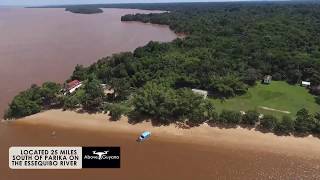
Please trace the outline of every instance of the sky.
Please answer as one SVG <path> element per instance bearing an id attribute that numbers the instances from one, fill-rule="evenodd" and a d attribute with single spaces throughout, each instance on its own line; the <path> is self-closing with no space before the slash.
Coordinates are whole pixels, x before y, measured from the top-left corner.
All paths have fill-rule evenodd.
<path id="1" fill-rule="evenodd" d="M 17 6 L 22 6 L 29 5 L 27 6 L 33 5 L 31 6 L 46 5 L 52 5 L 71 4 L 95 4 L 99 3 L 103 4 L 110 3 L 147 3 L 166 2 L 199 2 L 208 1 L 212 2 L 219 1 L 244 1 L 242 0 L 0 0 L 0 5 L 5 6 L 12 6 L 10 5 Z M 251 0 L 245 0 L 248 1 L 253 1 Z"/>

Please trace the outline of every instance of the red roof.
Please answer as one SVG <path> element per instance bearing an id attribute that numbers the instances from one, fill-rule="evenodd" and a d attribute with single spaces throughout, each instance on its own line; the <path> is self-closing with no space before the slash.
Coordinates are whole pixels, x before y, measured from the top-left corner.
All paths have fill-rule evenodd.
<path id="1" fill-rule="evenodd" d="M 68 83 L 67 84 L 67 88 L 70 89 L 74 88 L 75 87 L 81 83 L 79 80 L 74 80 Z"/>

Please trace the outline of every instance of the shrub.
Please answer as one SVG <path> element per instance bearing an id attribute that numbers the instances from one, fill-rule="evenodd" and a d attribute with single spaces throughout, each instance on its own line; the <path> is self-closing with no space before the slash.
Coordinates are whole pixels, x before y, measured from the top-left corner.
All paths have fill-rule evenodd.
<path id="1" fill-rule="evenodd" d="M 240 112 L 225 110 L 223 110 L 220 115 L 219 118 L 219 122 L 223 123 L 234 124 L 239 124 L 241 121 L 242 117 Z"/>
<path id="2" fill-rule="evenodd" d="M 198 125 L 204 123 L 206 120 L 205 111 L 204 113 L 203 109 L 198 108 L 194 110 L 188 115 L 188 124 L 193 125 Z"/>
<path id="3" fill-rule="evenodd" d="M 317 96 L 315 99 L 317 104 L 319 104 L 320 106 L 320 96 Z"/>
<path id="4" fill-rule="evenodd" d="M 251 111 L 247 111 L 243 117 L 242 121 L 244 124 L 255 125 L 259 120 L 259 114 L 258 112 L 254 110 L 249 110 Z"/>
<path id="5" fill-rule="evenodd" d="M 107 104 L 105 108 L 105 112 L 109 111 L 109 115 L 111 116 L 111 120 L 115 121 L 120 119 L 122 115 L 126 115 L 130 112 L 130 108 L 123 104 Z"/>
<path id="6" fill-rule="evenodd" d="M 75 96 L 66 96 L 63 100 L 63 109 L 75 109 L 80 103 L 79 99 Z"/>
<path id="7" fill-rule="evenodd" d="M 318 113 L 316 113 L 314 117 L 314 124 L 315 122 L 314 127 L 312 131 L 313 133 L 320 134 L 320 112 Z"/>
<path id="8" fill-rule="evenodd" d="M 212 124 L 218 121 L 219 117 L 218 113 L 215 110 L 215 108 L 213 102 L 209 100 L 205 100 L 204 104 L 203 105 L 205 109 L 206 112 L 205 113 L 206 118 L 208 121 L 208 123 L 212 123 Z"/>
<path id="9" fill-rule="evenodd" d="M 87 110 L 88 111 L 96 111 L 100 110 L 102 103 L 103 103 L 104 95 L 103 89 L 100 84 L 99 80 L 96 79 L 96 77 L 92 76 L 85 82 L 84 83 L 84 88 L 83 86 L 84 92 L 84 96 L 82 100 L 83 109 Z"/>
<path id="10" fill-rule="evenodd" d="M 19 118 L 34 114 L 40 112 L 42 108 L 41 106 L 42 102 L 41 92 L 41 88 L 36 85 L 32 85 L 29 89 L 20 93 L 16 96 L 14 98 L 10 104 L 8 109 L 4 117 L 4 118 L 8 119 Z"/>
<path id="11" fill-rule="evenodd" d="M 142 115 L 143 115 L 155 118 L 165 122 L 167 122 L 169 118 L 172 118 L 175 110 L 177 101 L 176 100 L 176 95 L 174 90 L 170 88 L 158 84 L 152 83 L 148 83 L 148 84 L 138 91 L 136 95 L 134 96 L 133 100 L 133 104 L 135 108 L 135 111 Z"/>
<path id="12" fill-rule="evenodd" d="M 314 121 L 313 117 L 309 114 L 309 111 L 304 108 L 297 112 L 295 124 L 295 130 L 300 133 L 309 133 L 314 127 Z"/>
<path id="13" fill-rule="evenodd" d="M 53 82 L 47 82 L 43 83 L 40 89 L 40 93 L 42 101 L 42 105 L 45 106 L 51 106 L 57 104 L 61 104 L 61 97 L 60 99 L 57 95 L 61 89 L 61 85 Z"/>
<path id="14" fill-rule="evenodd" d="M 110 110 L 111 121 L 112 120 L 114 120 L 115 121 L 120 119 L 123 113 L 122 109 L 117 106 L 112 106 Z"/>
<path id="15" fill-rule="evenodd" d="M 6 112 L 4 116 L 5 120 L 6 119 L 20 118 L 23 117 L 37 113 L 41 111 L 41 106 L 34 101 L 29 100 L 29 99 L 22 96 L 16 96 L 9 106 L 9 108 Z"/>
<path id="16" fill-rule="evenodd" d="M 19 118 L 34 114 L 40 112 L 43 108 L 44 106 L 48 107 L 62 103 L 59 101 L 61 100 L 58 96 L 58 94 L 60 90 L 60 85 L 55 83 L 50 82 L 46 82 L 40 87 L 36 85 L 32 85 L 29 89 L 20 93 L 16 96 L 14 98 L 10 104 L 8 109 L 5 114 L 4 118 L 8 119 Z"/>
<path id="17" fill-rule="evenodd" d="M 283 116 L 282 119 L 282 121 L 278 121 L 277 125 L 275 129 L 275 130 L 277 133 L 281 133 L 289 135 L 291 133 L 295 130 L 294 127 L 295 123 L 293 119 L 289 116 Z"/>
<path id="18" fill-rule="evenodd" d="M 277 125 L 278 119 L 275 117 L 271 115 L 266 115 L 261 119 L 260 124 L 260 128 L 268 130 L 273 131 Z"/>
<path id="19" fill-rule="evenodd" d="M 182 99 L 189 99 L 189 104 L 193 104 L 193 105 L 190 112 L 187 116 L 187 117 L 191 123 L 196 124 L 201 124 L 208 120 L 215 120 L 219 118 L 217 118 L 217 114 L 215 111 L 213 103 L 211 101 L 205 100 L 202 97 L 196 96 L 192 99 L 189 98 L 191 97 L 186 96 L 185 97 L 181 97 L 179 101 L 182 101 Z M 192 91 L 191 93 L 193 94 L 192 96 L 195 96 Z"/>

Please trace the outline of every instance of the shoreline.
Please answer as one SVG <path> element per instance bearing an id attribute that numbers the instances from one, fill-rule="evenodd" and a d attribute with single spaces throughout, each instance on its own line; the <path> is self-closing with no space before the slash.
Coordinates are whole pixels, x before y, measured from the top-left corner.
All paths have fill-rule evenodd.
<path id="1" fill-rule="evenodd" d="M 154 126 L 149 122 L 145 121 L 134 125 L 129 123 L 127 118 L 123 117 L 118 121 L 110 121 L 108 115 L 99 113 L 98 114 L 78 113 L 72 111 L 50 110 L 6 123 L 13 123 L 21 125 L 47 126 L 57 128 L 75 129 L 94 132 L 115 134 L 119 133 L 128 135 L 129 136 L 137 136 L 143 131 L 147 130 L 152 132 L 152 139 L 171 142 L 190 144 L 202 145 L 214 148 L 215 147 L 239 149 L 272 153 L 288 156 L 296 156 L 308 159 L 320 159 L 320 139 L 312 136 L 304 137 L 282 136 L 278 136 L 271 133 L 264 133 L 253 130 L 244 129 L 240 127 L 228 129 L 223 129 L 216 127 L 211 127 L 207 124 L 203 124 L 198 127 L 194 127 L 190 129 L 182 129 L 173 124 L 166 126 Z"/>

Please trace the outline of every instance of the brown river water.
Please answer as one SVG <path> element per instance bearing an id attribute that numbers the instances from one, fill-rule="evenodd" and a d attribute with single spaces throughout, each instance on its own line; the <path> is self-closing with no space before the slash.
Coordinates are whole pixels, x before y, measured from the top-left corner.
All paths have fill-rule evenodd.
<path id="1" fill-rule="evenodd" d="M 126 14 L 139 13 L 149 13 L 152 11 L 136 10 L 114 9 L 105 9 L 105 13 L 92 15 L 74 14 L 69 12 L 65 12 L 64 9 L 38 9 L 16 8 L 0 8 L 0 115 L 1 117 L 10 100 L 19 92 L 27 88 L 34 83 L 38 84 L 44 81 L 53 81 L 62 82 L 70 76 L 76 64 L 88 65 L 94 62 L 99 58 L 123 51 L 131 51 L 140 46 L 142 46 L 152 40 L 157 41 L 171 41 L 178 36 L 166 26 L 153 25 L 134 22 L 121 22 L 121 16 Z"/>
<path id="2" fill-rule="evenodd" d="M 299 179 L 320 179 L 320 164 L 318 160 L 261 151 L 257 151 L 211 145 L 211 146 L 181 142 L 156 137 L 142 144 L 135 143 L 136 134 L 108 132 L 98 132 L 91 130 L 82 130 L 71 128 L 60 128 L 49 126 L 33 125 L 14 123 L 0 123 L 0 180 L 36 180 L 40 179 L 53 180 L 59 179 L 63 180 L 106 179 L 118 180 L 151 179 L 155 180 L 174 179 L 284 179 L 292 180 Z M 0 108 L 1 112 L 13 96 L 33 83 L 39 83 L 49 80 L 61 82 L 69 76 L 76 64 L 88 65 L 100 58 L 116 52 L 132 50 L 145 44 L 150 40 L 163 41 L 171 41 L 177 36 L 165 26 L 161 26 L 138 23 L 126 23 L 120 22 L 121 15 L 138 12 L 142 13 L 149 11 L 107 9 L 103 14 L 93 15 L 83 15 L 68 13 L 61 9 L 37 9 L 1 8 L 0 13 Z M 121 169 L 49 170 L 11 170 L 8 166 L 8 150 L 9 146 L 121 146 Z M 53 130 L 57 135 L 52 137 Z"/>
<path id="3" fill-rule="evenodd" d="M 92 179 L 110 179 L 114 180 L 151 179 L 155 180 L 172 179 L 202 179 L 206 180 L 219 179 L 242 179 L 246 180 L 255 179 L 286 179 L 290 180 L 313 179 L 320 179 L 319 165 L 320 166 L 319 160 L 288 156 L 284 154 L 269 153 L 260 151 L 250 151 L 239 148 L 233 148 L 213 145 L 209 146 L 198 144 L 192 144 L 185 142 L 179 142 L 158 137 L 152 137 L 150 140 L 140 144 L 135 141 L 136 134 L 109 132 L 100 132 L 74 129 L 70 128 L 61 128 L 39 125 L 15 124 L 17 123 L 8 124 L 0 123 L 0 139 L 1 143 L 0 150 L 0 179 L 9 180 L 16 180 L 20 179 L 29 180 L 36 180 L 44 179 L 48 180 L 65 179 L 75 179 L 79 180 Z M 121 146 L 121 169 L 93 169 L 71 170 L 11 170 L 8 166 L 8 148 L 11 146 Z M 56 135 L 52 136 L 52 131 L 56 131 Z"/>

